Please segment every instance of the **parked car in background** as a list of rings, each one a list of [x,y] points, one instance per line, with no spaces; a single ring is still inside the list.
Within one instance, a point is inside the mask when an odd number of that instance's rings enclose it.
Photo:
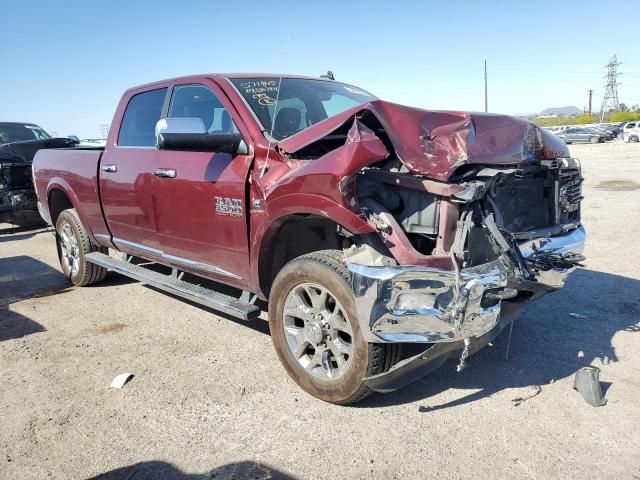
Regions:
[[[609,124],[599,127],[606,131],[612,134],[614,138],[619,136],[623,131],[623,129],[621,125],[615,124]]]
[[[606,139],[606,135],[599,133],[588,128],[584,128],[572,127],[559,134],[558,137],[564,140],[566,144],[577,143],[603,143]]]
[[[605,141],[610,141],[614,139],[614,135],[610,132],[602,128],[598,127],[583,127],[587,130],[602,136],[604,137]]]
[[[640,121],[634,121],[630,122],[627,122],[623,127],[623,132],[626,133],[629,131],[634,130],[638,128],[640,128]]]
[[[628,143],[630,142],[633,143],[637,143],[640,139],[640,122],[637,122],[637,126],[633,128],[629,128],[624,131],[623,136],[623,140]]]
[[[12,221],[21,216],[37,212],[36,197],[33,186],[31,166],[34,155],[40,148],[63,148],[76,145],[77,141],[67,138],[53,138],[43,129],[34,123],[6,122],[0,122],[0,221]]]
[[[567,126],[555,126],[553,127],[547,127],[547,130],[556,135],[560,134],[567,130],[567,129],[571,127]]]

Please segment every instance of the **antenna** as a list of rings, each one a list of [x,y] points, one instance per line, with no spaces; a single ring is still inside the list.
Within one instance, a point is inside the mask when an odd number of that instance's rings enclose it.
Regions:
[[[291,38],[291,34],[289,32],[285,46],[281,72],[278,81],[278,85],[276,97],[274,105],[274,111],[273,118],[271,124],[271,128],[269,134],[268,145],[268,149],[266,158],[260,173],[260,179],[264,175],[268,168],[270,154],[273,137],[273,132],[278,111],[278,107],[282,78],[282,73],[286,67],[288,50]]]
[[[484,104],[485,112],[488,112],[488,99],[487,78],[487,63],[485,58],[484,65]]]
[[[617,81],[617,76],[621,74],[617,72],[617,67],[622,64],[617,61],[617,56],[615,55],[610,58],[607,67],[608,72],[606,76],[607,82],[605,86],[605,91],[600,113],[600,122],[604,121],[605,109],[608,107],[614,109],[615,111],[619,110],[619,105],[618,92],[617,88],[619,84]]]

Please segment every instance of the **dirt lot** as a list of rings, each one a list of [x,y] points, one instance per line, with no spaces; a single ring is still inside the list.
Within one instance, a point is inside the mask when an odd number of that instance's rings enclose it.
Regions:
[[[613,143],[600,145],[571,146],[572,154],[582,160],[586,180],[583,218],[588,230],[587,266],[573,275],[565,289],[528,308],[514,327],[510,359],[505,361],[506,335],[470,360],[467,369],[458,375],[452,363],[417,383],[393,394],[373,396],[357,407],[336,407],[313,399],[297,388],[277,361],[264,320],[245,324],[224,318],[115,275],[97,287],[69,288],[58,266],[52,234],[47,229],[8,231],[8,224],[0,226],[0,478],[173,478],[429,478],[640,478],[640,256],[640,145]],[[591,408],[573,388],[573,372],[583,365],[599,366],[609,404]],[[136,375],[121,391],[107,388],[114,375],[127,371]]]

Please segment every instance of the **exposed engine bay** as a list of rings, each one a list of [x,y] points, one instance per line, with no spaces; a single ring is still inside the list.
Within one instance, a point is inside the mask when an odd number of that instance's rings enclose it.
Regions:
[[[0,212],[8,216],[11,212],[28,211],[37,211],[37,201],[32,178],[31,165],[36,152],[43,148],[67,148],[77,145],[77,141],[67,138],[51,138],[42,140],[32,140],[0,144]]]
[[[448,192],[427,182],[418,182],[404,174],[369,168],[359,174],[356,186],[358,201],[368,219],[379,231],[389,254],[377,259],[380,248],[364,244],[353,247],[347,253],[354,280],[354,287],[361,311],[371,312],[369,325],[373,334],[387,341],[453,341],[484,334],[494,326],[498,319],[500,303],[511,299],[528,300],[562,286],[564,277],[584,259],[576,247],[583,239],[584,233],[580,226],[581,176],[579,165],[573,158],[527,164],[522,167],[473,167],[456,176]]]

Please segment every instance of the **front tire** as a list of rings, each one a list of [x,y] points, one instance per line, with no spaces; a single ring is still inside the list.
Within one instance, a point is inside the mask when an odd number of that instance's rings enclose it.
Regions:
[[[93,252],[107,253],[107,249],[93,244],[81,222],[75,209],[67,209],[60,214],[56,222],[56,237],[58,256],[63,273],[74,286],[87,286],[103,280],[107,273],[107,269],[86,261],[86,254]]]
[[[592,144],[596,144],[600,142],[600,138],[595,136],[594,136],[590,138],[590,143]]]
[[[389,369],[397,360],[400,347],[396,344],[369,344],[364,339],[357,320],[354,296],[351,289],[349,272],[344,263],[342,251],[325,250],[304,255],[289,262],[276,276],[269,299],[269,322],[272,339],[276,352],[287,372],[300,387],[310,394],[326,402],[344,405],[354,403],[373,393],[364,383],[365,377],[381,373]]]
[[[639,138],[638,137],[634,135],[634,136],[629,137],[629,141],[633,143],[637,143],[639,140]]]

